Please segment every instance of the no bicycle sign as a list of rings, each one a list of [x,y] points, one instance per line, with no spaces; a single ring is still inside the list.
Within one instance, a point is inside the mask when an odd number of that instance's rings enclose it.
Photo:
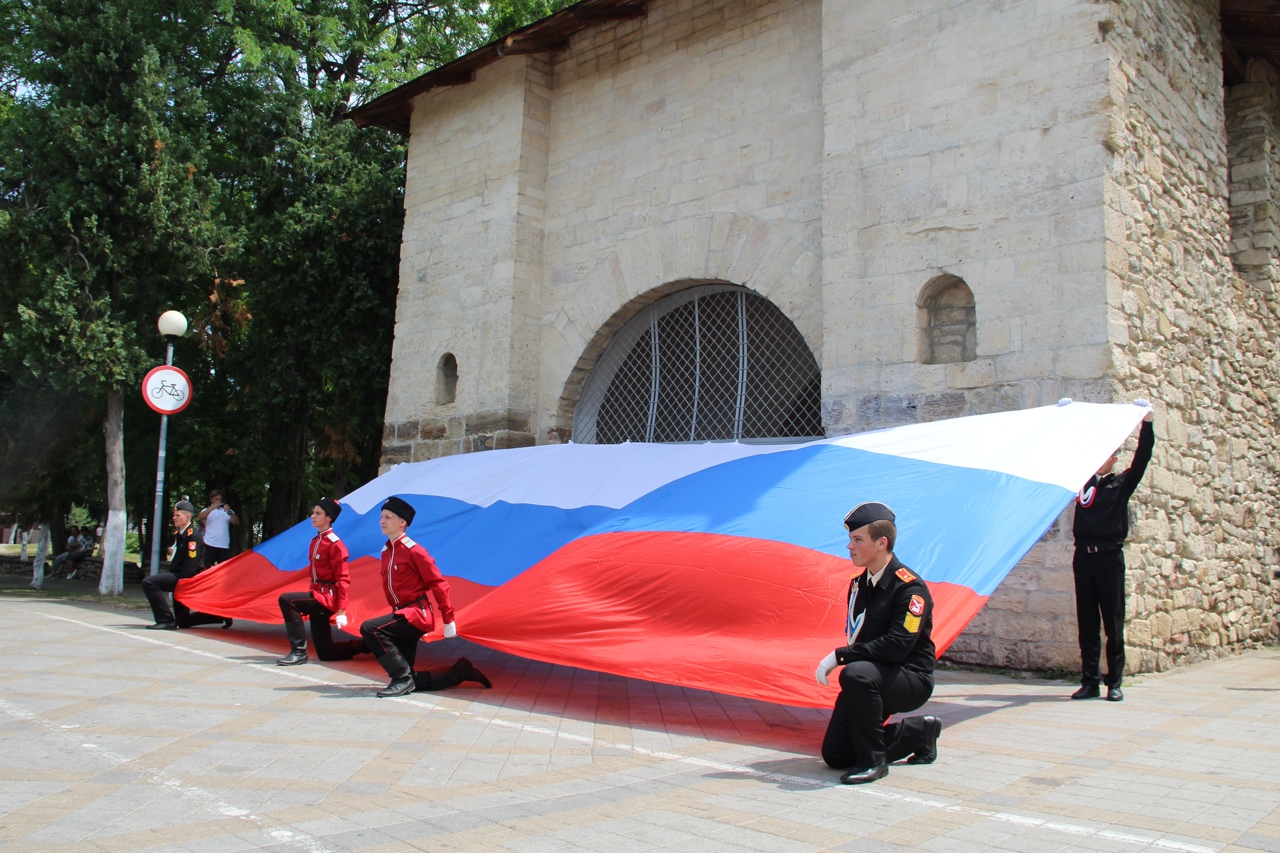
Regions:
[[[186,408],[190,401],[191,393],[191,383],[186,373],[175,366],[163,365],[153,368],[145,377],[142,384],[142,394],[144,399],[151,408],[162,415],[176,414]]]

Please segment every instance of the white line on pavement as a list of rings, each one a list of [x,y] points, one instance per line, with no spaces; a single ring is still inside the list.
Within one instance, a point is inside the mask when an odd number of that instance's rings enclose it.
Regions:
[[[1076,837],[1089,837],[1183,853],[1218,853],[1221,847],[1212,847],[1005,812],[998,812],[935,799],[864,786],[857,793],[875,798],[918,805],[947,812],[966,814],[1029,828],[1045,829]],[[831,787],[826,780],[762,771],[750,767],[721,763],[665,751],[652,750],[630,744],[609,742],[585,735],[576,735],[541,726],[504,720],[496,717],[441,707],[440,703],[399,696],[395,701],[473,721],[535,734],[541,734],[602,748],[622,750],[663,760],[770,781],[817,789]],[[230,663],[243,664],[240,660],[172,642],[57,615],[28,610],[32,614],[124,636],[140,641]],[[323,686],[355,688],[329,680],[309,676],[289,668],[250,663],[258,670]]]

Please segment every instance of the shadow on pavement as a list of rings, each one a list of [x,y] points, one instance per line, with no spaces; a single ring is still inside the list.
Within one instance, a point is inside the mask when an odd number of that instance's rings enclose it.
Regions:
[[[470,714],[483,707],[600,725],[635,728],[679,737],[706,738],[804,755],[792,770],[772,769],[762,771],[809,777],[816,769],[812,764],[829,718],[829,709],[784,706],[707,691],[545,663],[495,651],[458,638],[419,644],[415,668],[419,670],[451,665],[458,657],[466,656],[494,682],[491,690],[467,684],[429,696],[471,701]],[[936,714],[947,727],[1007,708],[1031,704],[1069,701],[1069,684],[1061,695],[1047,695],[1043,690],[1054,682],[1028,683],[1026,692],[1010,690],[1021,681],[992,675],[948,670],[940,672],[939,690],[932,701],[915,713]],[[362,655],[348,662],[322,662],[313,658],[308,664],[280,669],[322,680],[339,673],[369,680],[345,684],[285,683],[276,690],[311,692],[325,698],[348,699],[367,691],[370,702],[384,701],[372,695],[386,682],[386,674],[371,656]],[[266,668],[289,651],[282,627],[238,620],[230,630],[214,625],[178,630],[178,635],[193,634],[238,645],[249,653],[225,656],[227,660]],[[123,620],[109,627],[164,639],[173,637],[175,632],[146,630],[151,614],[137,611],[135,619]],[[108,609],[105,605],[81,601],[64,602],[78,608]],[[1001,692],[984,692],[984,686]]]

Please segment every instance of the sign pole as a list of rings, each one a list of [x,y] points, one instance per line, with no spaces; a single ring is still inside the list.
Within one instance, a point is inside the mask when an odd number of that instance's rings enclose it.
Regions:
[[[161,521],[163,509],[163,501],[168,415],[162,413],[160,430],[154,508],[152,524],[152,535],[149,574],[154,575],[159,573],[161,533]],[[171,366],[173,361],[173,344],[171,338],[167,342],[166,366]]]

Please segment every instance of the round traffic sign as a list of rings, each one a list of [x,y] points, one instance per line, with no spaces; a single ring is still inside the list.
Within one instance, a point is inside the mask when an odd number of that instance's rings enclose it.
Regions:
[[[189,405],[191,395],[191,383],[189,377],[179,368],[169,365],[154,367],[145,377],[142,384],[142,397],[152,409],[161,414],[167,415],[179,413]]]

